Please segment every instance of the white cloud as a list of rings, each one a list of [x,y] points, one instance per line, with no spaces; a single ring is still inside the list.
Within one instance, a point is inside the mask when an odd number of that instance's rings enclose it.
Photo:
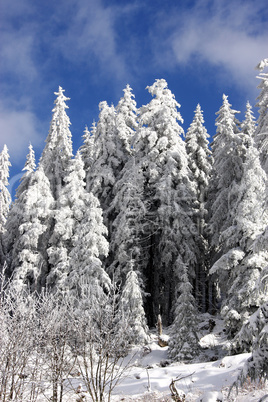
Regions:
[[[25,160],[26,155],[28,152],[28,146],[30,142],[35,147],[40,147],[44,139],[39,136],[37,127],[38,125],[36,118],[30,111],[24,110],[8,109],[0,102],[0,149],[1,151],[5,143],[7,145],[11,159],[11,163],[15,165],[21,165]]]
[[[230,0],[221,1],[217,0],[201,0],[192,8],[182,10],[179,14],[166,16],[157,33],[157,44],[155,55],[158,63],[167,65],[181,65],[185,66],[202,62],[215,67],[215,73],[222,71],[228,72],[230,80],[240,80],[242,85],[256,85],[254,68],[260,60],[268,55],[268,27],[263,14],[266,6],[262,1],[254,2],[247,0],[234,2]],[[161,44],[159,48],[159,38]],[[163,58],[163,49],[165,54]]]
[[[38,78],[37,66],[35,64],[33,60],[34,34],[24,30],[15,31],[3,32],[1,35],[2,41],[1,39],[2,44],[0,50],[0,57],[2,61],[1,66],[1,73],[16,76],[16,81],[19,83],[22,79],[24,83],[32,82]]]
[[[75,64],[81,62],[89,66],[97,66],[96,73],[98,77],[103,73],[113,76],[115,80],[122,80],[126,75],[127,67],[124,58],[121,54],[117,46],[117,37],[115,25],[116,20],[124,11],[124,7],[120,10],[115,7],[104,7],[101,1],[93,0],[89,2],[84,0],[79,0],[72,12],[68,25],[64,31],[62,31],[52,44],[62,53],[65,58]],[[65,2],[66,12],[70,9],[70,2]]]

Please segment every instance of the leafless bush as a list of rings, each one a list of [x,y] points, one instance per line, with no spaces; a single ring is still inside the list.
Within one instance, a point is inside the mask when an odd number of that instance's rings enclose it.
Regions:
[[[48,293],[44,292],[40,295],[27,292],[17,292],[1,278],[0,286],[0,400],[4,402],[12,400],[34,402],[41,398],[55,402],[62,402],[69,392],[73,393],[71,377],[74,372],[80,372],[82,389],[86,389],[92,400],[97,402],[110,401],[113,389],[126,374],[131,362],[126,356],[128,349],[129,332],[128,317],[123,316],[118,307],[118,300],[116,292],[112,291],[108,294],[98,294],[89,287],[84,286],[78,298]]]
[[[48,384],[47,389],[43,390],[44,395],[48,395],[48,389],[52,388],[52,396],[49,398],[54,402],[62,402],[64,393],[64,383],[70,374],[75,364],[75,358],[71,350],[70,345],[72,341],[73,332],[71,319],[73,306],[69,301],[67,297],[60,297],[56,294],[44,293],[38,297],[37,308],[39,341],[37,345],[37,355],[41,357],[39,364],[41,364],[44,370],[43,378]]]
[[[35,396],[31,392],[30,382],[33,374],[36,368],[36,362],[33,357],[35,324],[36,323],[35,316],[36,311],[34,298],[26,293],[17,293],[4,279],[3,273],[0,282],[1,283],[0,294],[0,400],[4,402],[8,400],[26,400],[26,394],[29,401],[35,401]]]
[[[110,401],[113,390],[119,382],[126,375],[131,363],[131,359],[126,362],[125,359],[128,346],[127,339],[127,334],[130,329],[128,325],[127,317],[118,316],[118,300],[115,292],[113,291],[107,295],[99,295],[94,294],[88,289],[84,288],[79,304],[84,306],[87,302],[87,308],[83,308],[81,314],[81,309],[77,309],[74,321],[75,325],[75,338],[76,342],[73,346],[77,356],[77,361],[85,386],[93,401],[97,402]]]

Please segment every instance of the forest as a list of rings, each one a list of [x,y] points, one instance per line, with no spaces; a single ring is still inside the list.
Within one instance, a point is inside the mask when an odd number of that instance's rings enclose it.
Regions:
[[[168,354],[170,362],[189,362],[201,352],[197,329],[200,315],[206,313],[223,318],[229,342],[227,354],[253,352],[241,380],[249,376],[253,378],[267,378],[268,368],[268,190],[267,185],[268,163],[268,75],[260,64],[258,106],[259,116],[256,122],[251,105],[247,103],[245,117],[239,120],[226,94],[222,98],[222,105],[217,113],[215,137],[210,138],[205,126],[201,105],[197,105],[192,122],[187,131],[183,130],[179,104],[164,79],[158,79],[147,88],[153,99],[138,109],[131,87],[127,85],[117,106],[109,106],[105,100],[99,104],[99,120],[89,129],[85,128],[82,145],[74,155],[67,106],[68,98],[61,87],[57,91],[48,135],[40,160],[36,163],[34,149],[30,146],[20,183],[13,201],[8,189],[10,161],[7,145],[0,154],[0,322],[0,370],[1,374],[0,399],[6,401],[19,396],[17,377],[24,372],[31,354],[31,368],[41,378],[40,366],[42,358],[52,374],[53,402],[62,400],[62,382],[65,368],[76,365],[65,361],[65,350],[70,362],[72,356],[83,372],[91,393],[92,400],[101,401],[108,383],[112,390],[118,374],[113,371],[119,360],[132,345],[147,345],[151,330],[160,322],[169,329]],[[85,358],[98,363],[89,375]],[[89,380],[90,375],[97,379],[100,372],[102,379],[96,386]],[[38,391],[35,387],[28,400],[36,400]],[[113,369],[107,370],[108,364],[114,364]]]

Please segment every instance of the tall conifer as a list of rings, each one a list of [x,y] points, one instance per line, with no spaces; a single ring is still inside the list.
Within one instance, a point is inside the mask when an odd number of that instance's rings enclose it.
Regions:
[[[71,98],[67,98],[64,94],[65,91],[59,86],[59,91],[54,93],[57,97],[55,101],[55,106],[52,111],[53,113],[48,136],[46,140],[46,145],[43,151],[40,161],[40,165],[43,169],[49,180],[51,185],[51,190],[55,199],[57,199],[61,189],[64,184],[64,180],[72,155],[72,144],[71,133],[69,127],[71,123],[65,110],[69,108],[65,103]]]

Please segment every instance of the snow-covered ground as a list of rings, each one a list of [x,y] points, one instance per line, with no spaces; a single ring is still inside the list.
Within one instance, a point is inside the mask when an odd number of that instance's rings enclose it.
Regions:
[[[127,400],[142,401],[171,400],[171,394],[169,388],[171,381],[179,378],[183,378],[175,383],[177,388],[183,391],[186,396],[185,401],[214,401],[216,402],[216,397],[221,395],[224,401],[231,400],[245,402],[258,401],[265,392],[254,390],[246,395],[240,395],[234,398],[228,398],[229,388],[233,383],[250,354],[243,354],[235,356],[229,356],[215,361],[202,363],[182,364],[174,363],[162,368],[161,366],[167,364],[167,351],[168,347],[162,348],[158,346],[156,342],[151,342],[150,347],[151,351],[143,356],[141,352],[136,360],[135,365],[131,370],[129,374],[115,390],[113,400],[116,401]]]
[[[268,384],[253,384],[249,381],[236,393],[235,388],[229,396],[230,386],[234,383],[250,354],[242,354],[234,356],[227,356],[223,348],[227,341],[221,320],[213,319],[215,325],[211,333],[209,329],[209,315],[205,315],[200,328],[200,341],[203,351],[198,360],[190,364],[178,363],[171,363],[168,359],[168,347],[159,347],[156,334],[152,334],[152,339],[149,345],[143,348],[136,349],[131,367],[126,376],[113,392],[112,402],[117,402],[122,401],[126,402],[131,401],[149,402],[162,401],[172,401],[170,388],[169,387],[172,380],[179,380],[175,382],[176,386],[185,396],[184,402],[189,402],[193,401],[198,402],[234,401],[239,402],[256,402],[266,395],[268,395]],[[85,397],[83,400],[89,400],[86,393],[84,393]],[[268,401],[268,396],[261,401]]]

